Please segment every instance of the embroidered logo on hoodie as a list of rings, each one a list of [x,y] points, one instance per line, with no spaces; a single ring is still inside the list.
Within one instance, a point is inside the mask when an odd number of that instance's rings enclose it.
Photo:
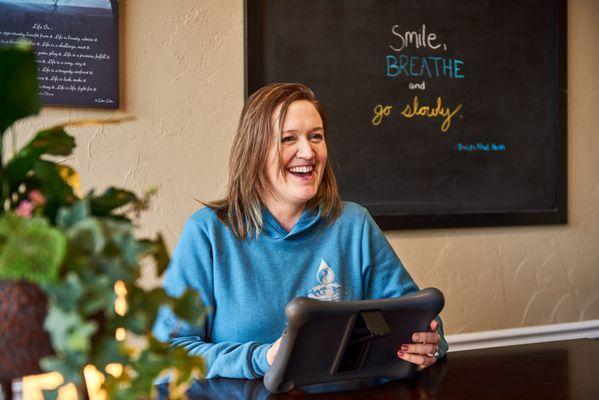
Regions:
[[[335,278],[335,273],[322,258],[320,265],[317,271],[317,280],[321,283],[313,287],[307,291],[307,296],[318,300],[331,301],[341,301],[345,293],[345,289],[340,285],[334,282]]]

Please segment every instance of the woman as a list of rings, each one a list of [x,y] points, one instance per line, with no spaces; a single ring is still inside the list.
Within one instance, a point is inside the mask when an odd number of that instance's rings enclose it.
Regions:
[[[209,313],[202,327],[187,326],[180,323],[168,309],[162,309],[154,331],[159,339],[187,349],[190,353],[202,356],[208,365],[207,377],[258,378],[264,376],[276,356],[285,322],[284,308],[288,301],[299,295],[331,301],[398,297],[418,289],[378,227],[365,209],[353,203],[340,201],[334,175],[327,161],[326,123],[321,106],[311,90],[304,85],[282,83],[269,85],[255,92],[245,103],[231,153],[227,196],[194,213],[184,229],[166,274],[164,286],[171,295],[181,295],[187,287],[197,290]],[[438,331],[440,321],[432,320],[429,332],[415,332],[412,343],[402,344],[398,349],[398,357],[424,368],[433,364],[448,348]]]

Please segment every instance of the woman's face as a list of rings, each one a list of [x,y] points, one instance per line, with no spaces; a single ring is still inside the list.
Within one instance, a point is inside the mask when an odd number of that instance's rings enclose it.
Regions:
[[[277,107],[273,113],[272,121],[273,127],[273,137],[271,141],[265,167],[265,173],[271,188],[274,200],[286,206],[298,207],[302,206],[316,195],[324,172],[327,159],[327,149],[324,136],[323,122],[318,112],[312,103],[306,100],[300,100],[289,104],[280,134],[280,160],[285,171],[281,172],[277,150],[276,141],[279,136],[279,117],[281,106]]]

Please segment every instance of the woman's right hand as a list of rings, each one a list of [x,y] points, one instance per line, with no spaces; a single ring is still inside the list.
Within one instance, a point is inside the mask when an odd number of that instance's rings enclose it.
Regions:
[[[267,351],[266,355],[269,366],[272,366],[278,352],[281,341],[281,337],[279,337],[272,345]]]

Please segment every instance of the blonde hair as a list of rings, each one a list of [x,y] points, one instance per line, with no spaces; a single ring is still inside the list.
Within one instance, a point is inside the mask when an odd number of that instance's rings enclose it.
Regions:
[[[271,188],[265,175],[264,168],[268,154],[269,144],[272,139],[272,116],[277,107],[281,106],[278,123],[281,128],[290,103],[300,100],[306,100],[312,103],[323,121],[323,128],[327,133],[327,124],[322,105],[309,87],[299,83],[275,83],[266,86],[258,90],[249,97],[244,106],[240,118],[239,126],[230,152],[228,184],[226,198],[216,201],[203,203],[216,211],[218,218],[230,228],[236,236],[243,239],[261,234],[263,226],[262,210],[264,194],[271,193]],[[342,206],[335,177],[329,163],[327,163],[317,193],[307,204],[308,208],[321,207],[321,215],[327,223],[332,223],[340,214]],[[281,160],[279,158],[279,167],[284,170]],[[279,150],[280,138],[277,142],[277,150]]]

